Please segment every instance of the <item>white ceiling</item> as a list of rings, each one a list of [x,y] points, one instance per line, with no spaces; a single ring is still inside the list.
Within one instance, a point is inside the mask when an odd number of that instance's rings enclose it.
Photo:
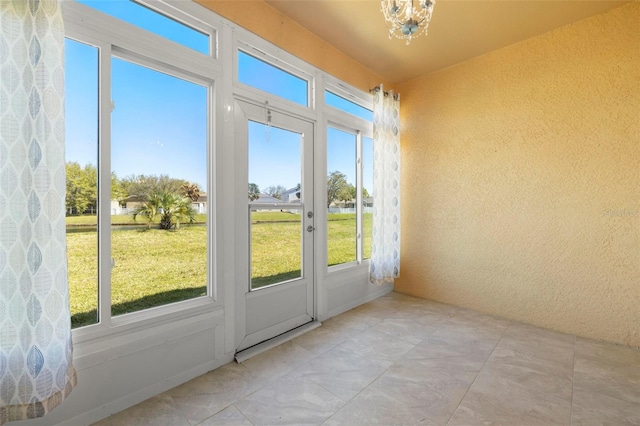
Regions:
[[[566,1],[544,0],[533,1],[529,0],[488,1],[474,0],[437,0],[427,36],[413,40],[408,47],[403,40],[388,39],[388,31],[383,19],[379,0],[264,0],[269,4],[391,83],[396,83],[439,70],[502,47],[506,46],[619,6],[628,2],[611,0],[597,1],[572,0]]]

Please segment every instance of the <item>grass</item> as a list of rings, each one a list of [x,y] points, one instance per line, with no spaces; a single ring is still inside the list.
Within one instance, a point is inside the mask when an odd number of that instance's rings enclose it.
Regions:
[[[119,315],[192,298],[206,295],[207,264],[206,259],[206,226],[182,226],[178,232],[153,229],[148,230],[136,228],[113,230],[111,234],[112,256],[115,262],[111,272],[111,295],[112,315]],[[278,212],[253,212],[252,217],[252,287],[256,288],[301,276],[301,252],[300,215]],[[73,328],[98,322],[98,295],[97,232],[72,232],[67,235],[72,322]],[[356,230],[355,214],[330,214],[328,228],[329,266],[354,261],[356,254],[355,238]],[[78,216],[67,218],[68,230],[77,230],[83,227],[95,229],[96,216]],[[370,257],[371,214],[364,214],[364,258]],[[120,225],[133,224],[130,216],[112,216],[112,223]],[[199,215],[198,222],[206,223],[206,216]]]
[[[67,227],[95,226],[97,223],[97,215],[80,215],[78,216],[67,216],[66,221]],[[146,221],[142,217],[134,220],[132,215],[111,215],[111,224],[116,226],[119,225],[145,225]],[[196,223],[206,223],[207,214],[196,214]]]

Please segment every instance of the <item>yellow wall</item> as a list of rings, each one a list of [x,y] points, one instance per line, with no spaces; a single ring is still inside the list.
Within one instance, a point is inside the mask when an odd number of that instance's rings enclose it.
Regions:
[[[636,2],[397,86],[401,94],[403,215],[401,276],[395,290],[578,335],[640,347],[640,3]]]
[[[383,82],[387,88],[392,87],[378,75],[351,58],[261,0],[194,0],[219,15],[235,23],[301,59],[355,87],[365,91]]]

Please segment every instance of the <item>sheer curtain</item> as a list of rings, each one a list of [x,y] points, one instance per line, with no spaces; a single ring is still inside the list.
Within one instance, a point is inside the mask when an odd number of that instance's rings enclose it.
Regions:
[[[374,90],[374,119],[373,123],[374,137],[374,185],[373,196],[374,200],[373,219],[372,253],[370,263],[370,282],[380,285],[393,282],[399,275],[400,269],[400,137],[399,128],[399,97],[392,91],[388,93],[384,92],[383,87],[380,86]]]
[[[61,403],[76,384],[76,373],[72,363],[72,350],[67,278],[65,221],[64,88],[64,31],[60,6],[57,0],[0,0],[0,423],[43,416]]]

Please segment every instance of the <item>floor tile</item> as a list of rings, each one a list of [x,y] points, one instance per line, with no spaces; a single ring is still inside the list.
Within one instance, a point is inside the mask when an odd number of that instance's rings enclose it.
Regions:
[[[640,350],[624,346],[601,342],[580,338],[576,338],[575,346],[576,356],[580,358],[594,358],[608,361],[615,364],[624,365],[640,368]]]
[[[255,376],[263,380],[273,380],[286,374],[305,362],[315,357],[311,352],[298,345],[293,341],[288,341],[277,346],[267,351],[257,355],[243,362],[242,365],[246,366],[251,372]]]
[[[349,338],[347,334],[333,326],[329,325],[328,326],[323,323],[323,325],[299,336],[294,339],[293,342],[310,352],[316,355],[321,354],[331,349]]]
[[[334,349],[306,363],[288,374],[286,378],[299,379],[306,378],[321,386],[344,401],[350,400],[383,374],[392,365],[391,361],[378,360],[373,358],[365,357],[340,349]]]
[[[337,348],[363,356],[384,361],[394,361],[399,359],[416,346],[416,343],[408,343],[400,338],[391,336],[375,329],[370,329],[355,336],[336,347]]]
[[[581,338],[464,309],[395,293],[391,293],[323,322],[322,326],[239,364],[231,363],[101,421],[98,426],[163,425],[184,426],[295,424],[358,425],[474,425],[478,424],[527,425],[640,425],[640,350]]]
[[[352,426],[367,425],[413,425],[418,424],[425,425],[434,424],[436,423],[426,421],[427,407],[411,407],[405,404],[399,396],[392,392],[386,392],[378,386],[371,385],[348,403],[327,420],[323,425],[330,426],[341,426],[348,425]]]
[[[530,425],[569,425],[571,412],[571,401],[541,392],[534,391],[519,383],[482,371],[478,376],[448,423],[449,426],[479,424]]]
[[[284,378],[270,383],[254,393],[237,402],[235,406],[255,425],[273,425],[287,424],[291,425],[320,424],[328,418],[344,404],[344,402],[320,386],[308,379],[298,379]]]
[[[160,395],[152,398],[94,424],[94,426],[190,426],[189,422],[182,412],[177,406],[171,397],[165,394]]]
[[[230,363],[173,389],[166,393],[170,395],[192,425],[205,419],[218,412],[239,399],[258,389],[262,384],[264,380],[253,374],[245,365]]]
[[[540,356],[540,347],[533,348],[528,346],[514,346],[510,344],[504,344],[502,340],[496,347],[485,365],[485,371],[493,375],[514,381],[535,391],[549,393],[566,400],[571,398],[573,382],[573,349],[567,350],[568,359],[559,356],[555,359]],[[547,349],[552,352],[558,348]]]
[[[232,405],[223,410],[217,414],[205,420],[196,426],[252,426],[252,424],[236,407]]]
[[[608,359],[584,358],[576,357],[575,363],[574,380],[574,392],[579,393],[599,393],[614,398],[624,400],[636,404],[640,407],[640,365],[633,366],[627,365],[622,365]]]
[[[638,404],[610,397],[598,392],[575,392],[573,399],[572,416],[572,420],[571,424],[575,426],[607,425],[618,426],[635,426],[640,425],[640,409]]]

